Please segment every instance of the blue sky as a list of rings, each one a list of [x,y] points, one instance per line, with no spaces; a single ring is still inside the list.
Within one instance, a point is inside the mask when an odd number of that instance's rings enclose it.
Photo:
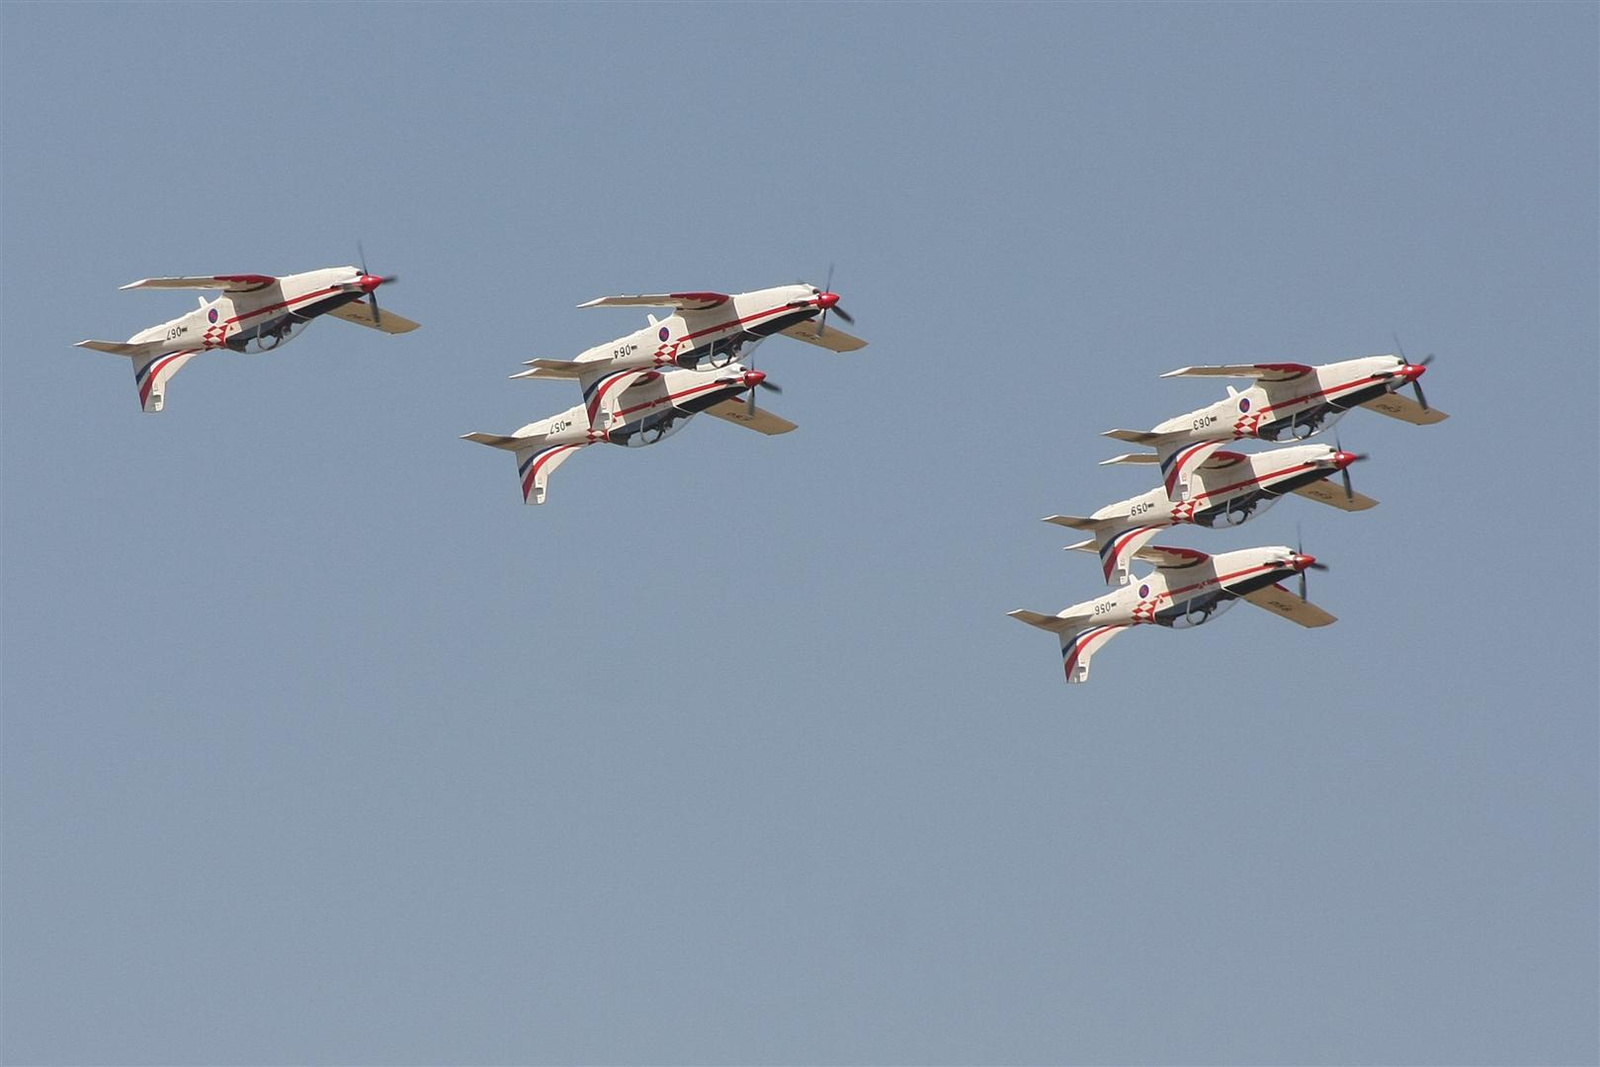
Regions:
[[[12,1063],[1593,1063],[1596,1057],[1597,663],[1596,9],[1591,5],[717,6],[9,4],[0,9],[0,267],[3,271],[4,1056]],[[1131,633],[1098,654],[1091,684],[1067,688],[1051,640],[1004,617],[1014,606],[1053,611],[1098,591],[1098,570],[1040,516],[1089,510],[1149,487],[1139,469],[1098,468],[1110,426],[1144,427],[1214,398],[1219,383],[1157,380],[1184,363],[1337,359],[1390,350],[1396,332],[1413,356],[1435,351],[1427,395],[1453,418],[1421,429],[1358,411],[1339,427],[1377,510],[1351,515],[1291,499],[1244,529],[1172,538],[1211,551],[1295,540],[1332,566],[1310,590],[1341,621],[1315,633],[1243,608],[1196,632]],[[767,439],[703,419],[655,449],[589,449],[560,469],[545,508],[522,506],[510,457],[457,440],[467,430],[506,431],[575,402],[561,385],[506,381],[523,359],[566,356],[637,327],[643,316],[573,306],[601,294],[821,281],[829,267],[870,348],[844,357],[777,340],[760,351],[798,433]],[[297,271],[352,262],[360,239],[375,270],[402,275],[384,303],[425,326],[402,338],[321,322],[274,355],[196,358],[172,383],[165,413],[141,415],[125,362],[70,346],[83,337],[120,338],[187,309],[192,295],[116,291],[151,274]]]

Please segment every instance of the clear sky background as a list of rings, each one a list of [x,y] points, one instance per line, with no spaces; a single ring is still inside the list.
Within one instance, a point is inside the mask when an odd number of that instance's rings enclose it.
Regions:
[[[0,8],[3,175],[4,1058],[11,1063],[1595,1063],[1597,1050],[1597,8],[1593,5],[978,6],[10,5]],[[1131,632],[1097,655],[1091,684],[1067,687],[1052,639],[1004,617],[1016,606],[1053,611],[1100,591],[1098,568],[1040,516],[1089,510],[1150,487],[1148,471],[1095,466],[1120,448],[1099,430],[1146,426],[1220,396],[1222,383],[1156,379],[1184,363],[1337,359],[1390,350],[1397,331],[1411,356],[1438,353],[1425,387],[1450,421],[1422,429],[1357,411],[1339,429],[1377,510],[1351,515],[1294,498],[1243,529],[1170,538],[1212,552],[1303,539],[1332,569],[1310,591],[1340,622],[1311,632],[1244,606],[1197,632]],[[829,267],[870,348],[842,357],[780,338],[759,353],[800,431],[770,440],[706,418],[654,449],[586,449],[555,475],[547,507],[522,506],[511,457],[456,439],[467,430],[507,431],[576,402],[570,385],[506,381],[525,358],[564,357],[643,325],[642,313],[573,308],[600,294],[821,282]],[[172,380],[164,414],[140,413],[126,360],[70,347],[84,337],[120,339],[193,306],[193,294],[116,291],[152,274],[296,271],[354,262],[359,239],[374,270],[402,275],[383,303],[425,325],[398,338],[327,320],[271,356],[203,355]]]

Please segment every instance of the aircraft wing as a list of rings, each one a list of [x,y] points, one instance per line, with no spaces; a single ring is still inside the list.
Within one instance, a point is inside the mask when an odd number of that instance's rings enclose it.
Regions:
[[[683,293],[628,295],[609,296],[598,298],[579,304],[577,308],[643,306],[648,307],[669,307],[684,311],[702,311],[717,307],[731,300],[730,295],[714,292],[689,292]]]
[[[231,292],[247,292],[264,288],[278,282],[277,277],[261,274],[238,274],[232,275],[163,277],[142,279],[119,287],[124,290],[133,289],[188,289],[219,290]]]
[[[1282,586],[1274,584],[1242,595],[1243,599],[1307,628],[1321,627],[1335,622],[1336,618],[1321,608],[1299,597]]]
[[[1313,373],[1314,368],[1308,365],[1296,363],[1268,363],[1261,364],[1217,365],[1184,367],[1159,375],[1163,378],[1184,376],[1207,377],[1250,378],[1262,381],[1275,382],[1289,381]]]
[[[729,398],[703,409],[705,413],[749,428],[765,435],[778,435],[797,429],[797,425],[758,407],[752,415],[745,400]]]
[[[1443,421],[1447,418],[1447,414],[1435,408],[1424,408],[1414,400],[1396,393],[1390,393],[1366,402],[1362,406],[1399,420],[1418,425],[1429,425]]]
[[[358,300],[337,307],[326,313],[343,320],[391,334],[407,333],[418,328],[419,324],[389,311],[382,311],[381,320],[375,320],[371,305],[364,301]]]
[[[819,335],[817,320],[806,320],[788,327],[778,332],[784,335],[839,353],[854,351],[866,346],[867,342],[830,325],[825,331]]]
[[[1361,511],[1376,506],[1377,501],[1358,492],[1352,494],[1352,498],[1347,498],[1342,487],[1331,484],[1330,480],[1325,479],[1291,490],[1296,494],[1348,511]]]

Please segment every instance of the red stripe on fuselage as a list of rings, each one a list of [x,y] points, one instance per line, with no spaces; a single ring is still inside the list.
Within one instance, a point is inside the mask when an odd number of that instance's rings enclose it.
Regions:
[[[691,341],[709,334],[723,331],[731,327],[739,326],[755,320],[772,316],[779,313],[795,309],[794,305],[786,304],[772,309],[755,313],[687,334],[680,341]],[[813,307],[817,306],[815,301],[807,301],[800,306]]]
[[[1153,595],[1149,600],[1153,605],[1164,599],[1175,599],[1178,595],[1213,585],[1223,588],[1227,582],[1244,577],[1256,572],[1267,571],[1280,568],[1283,564],[1263,563],[1225,575],[1218,575],[1211,579],[1176,589],[1170,589]]]
[[[625,417],[639,411],[645,410],[665,404],[675,402],[680,399],[702,393],[708,390],[722,388],[731,388],[728,384],[724,383],[711,383],[694,387],[679,393],[670,393],[665,397],[656,399],[628,408],[620,409],[617,413],[619,417]]]
[[[1352,382],[1309,393],[1273,404],[1269,403],[1256,414],[1262,416],[1280,409],[1293,406],[1318,398],[1331,398],[1333,394],[1358,388],[1388,379],[1373,375]]]
[[[1264,486],[1267,479],[1290,475],[1305,470],[1313,469],[1317,466],[1309,461],[1279,471],[1271,472],[1213,490],[1203,492],[1192,498],[1196,502],[1218,495],[1230,493],[1241,488],[1252,486]]]
[[[328,288],[311,292],[303,295],[243,313],[223,322],[224,328],[235,324],[249,318],[302,303],[306,301],[344,291],[343,286],[333,286]]]

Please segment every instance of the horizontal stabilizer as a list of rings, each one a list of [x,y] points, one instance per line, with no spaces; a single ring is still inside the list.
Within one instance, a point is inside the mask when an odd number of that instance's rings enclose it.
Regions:
[[[839,353],[855,351],[865,347],[867,342],[851,335],[831,325],[819,334],[817,320],[805,320],[778,331],[783,335]]]
[[[1212,470],[1225,468],[1244,462],[1247,458],[1244,454],[1225,450],[1216,452],[1192,469],[1199,470]],[[1099,465],[1127,464],[1154,465],[1159,463],[1161,458],[1157,453],[1124,453],[1105,460],[1099,461]]]
[[[1265,363],[1253,364],[1197,366],[1184,367],[1159,375],[1163,378],[1190,376],[1199,377],[1253,378],[1260,381],[1275,382],[1289,381],[1314,372],[1314,367],[1297,363]]]
[[[1094,538],[1090,538],[1062,547],[1066,551],[1078,551],[1097,554],[1099,551],[1099,546],[1098,541]]]
[[[332,309],[327,313],[342,320],[390,334],[407,333],[419,328],[419,324],[389,311],[381,311],[381,318],[374,316],[372,305],[364,301],[356,300]]]
[[[85,340],[76,343],[75,347],[85,348],[126,357],[139,357],[151,355],[162,351],[165,342],[161,341],[134,343],[93,340]]]
[[[1176,432],[1160,433],[1152,431],[1140,431],[1124,429],[1114,429],[1101,433],[1104,436],[1129,443],[1155,447],[1168,442],[1189,439],[1189,434]]]
[[[1307,628],[1321,627],[1337,621],[1334,616],[1317,606],[1299,597],[1281,585],[1274,584],[1242,595],[1245,600]]]
[[[278,282],[277,277],[261,274],[238,274],[234,275],[162,277],[144,279],[119,287],[123,290],[136,289],[185,289],[218,290],[232,292],[247,292],[261,289]]]
[[[1018,609],[1006,613],[1011,617],[1035,627],[1059,634],[1081,625],[1090,616],[1078,615],[1065,616],[1044,614],[1024,609]]]
[[[729,398],[707,407],[705,413],[748,428],[769,436],[782,434],[797,429],[797,425],[757,406],[752,414],[746,401],[735,398]]]
[[[596,364],[592,362],[586,363],[582,361],[545,359],[526,360],[524,364],[532,369],[514,374],[508,377],[515,379],[579,380],[584,373],[593,373],[596,369]]]
[[[1378,504],[1376,500],[1358,492],[1352,492],[1348,498],[1342,487],[1332,484],[1325,479],[1296,488],[1292,492],[1313,500],[1348,511],[1360,511],[1370,509]]]
[[[1417,425],[1429,425],[1444,421],[1449,416],[1436,408],[1424,408],[1417,402],[1407,397],[1394,393],[1390,393],[1365,402],[1362,406],[1393,418]]]
[[[1075,529],[1093,531],[1100,523],[1096,520],[1087,517],[1066,515],[1051,515],[1041,520],[1046,522]]]
[[[512,435],[501,435],[478,432],[468,433],[460,438],[496,448],[513,451],[533,446],[543,435],[534,435],[521,437]]]
[[[669,307],[684,311],[703,311],[717,307],[732,299],[726,294],[711,292],[692,292],[686,293],[627,295],[601,297],[579,304],[577,308],[638,306],[647,307]]]

